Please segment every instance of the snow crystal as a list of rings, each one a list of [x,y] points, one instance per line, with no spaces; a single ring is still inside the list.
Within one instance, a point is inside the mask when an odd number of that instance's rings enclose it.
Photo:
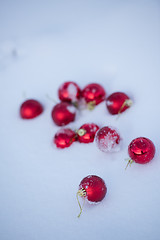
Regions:
[[[105,136],[105,138],[100,140],[99,142],[97,141],[96,141],[99,148],[101,150],[104,152],[118,152],[120,149],[119,144],[115,143],[116,138],[112,138],[112,140],[109,136]]]
[[[107,106],[109,106],[113,104],[113,102],[108,100],[106,102]]]
[[[74,113],[72,114],[76,113],[76,108],[75,107],[71,105],[72,106],[67,106],[67,110],[71,113]]]
[[[96,89],[94,87],[92,90],[92,93],[96,93]]]
[[[96,202],[89,201],[87,198],[87,202],[92,205],[96,205],[100,204],[103,200]]]
[[[69,96],[73,101],[77,99],[76,97],[77,93],[77,89],[75,85],[71,83],[72,84],[69,84],[67,89],[69,94]]]
[[[116,142],[117,140],[117,135],[112,134],[114,133],[107,132],[104,128],[103,132],[100,133],[99,136],[104,134],[106,132],[106,136],[102,136],[104,137],[100,139],[97,137],[98,131],[96,134],[95,141],[99,149],[104,152],[118,152],[120,149],[120,143],[117,144]],[[111,128],[110,126],[109,128],[113,130],[112,126]]]

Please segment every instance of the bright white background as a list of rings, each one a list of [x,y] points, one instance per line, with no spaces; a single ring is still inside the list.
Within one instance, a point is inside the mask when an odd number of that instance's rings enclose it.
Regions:
[[[116,240],[158,240],[160,233],[160,169],[159,152],[160,144],[159,135],[160,111],[159,107],[160,75],[160,2],[155,0],[149,1],[101,1],[96,0],[66,1],[18,1],[0,0],[0,153],[0,240],[63,240],[89,239]],[[68,80],[76,81],[82,88],[89,83],[97,82],[103,85],[108,95],[116,91],[122,91],[128,94],[134,102],[132,108],[122,114],[118,120],[107,112],[105,103],[100,104],[93,112],[85,111],[77,115],[76,121],[68,126],[75,129],[88,122],[95,122],[101,126],[110,125],[117,128],[123,138],[121,151],[117,153],[107,154],[100,152],[94,144],[82,144],[74,143],[70,148],[62,150],[56,149],[52,142],[53,136],[59,128],[52,122],[51,113],[54,103],[46,97],[47,94],[58,102],[57,90],[61,83]],[[99,205],[90,205],[86,203],[80,219],[77,218],[79,210],[76,198],[76,194],[80,181],[89,174],[96,174],[105,180],[108,190],[106,197]],[[125,171],[126,159],[128,157],[127,148],[131,140],[140,136],[148,137],[153,141],[156,147],[156,155],[152,162],[145,165],[134,164]],[[45,110],[43,114],[37,118],[29,121],[22,120],[19,116],[19,105],[27,98],[34,98],[40,101],[44,106]]]

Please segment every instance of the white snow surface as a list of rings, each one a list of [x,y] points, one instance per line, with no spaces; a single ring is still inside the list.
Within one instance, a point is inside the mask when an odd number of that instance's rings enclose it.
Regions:
[[[1,88],[0,101],[0,127],[0,240],[77,240],[81,239],[104,240],[158,240],[160,235],[160,161],[159,156],[160,150],[160,133],[159,129],[160,117],[159,103],[160,79],[160,4],[158,0],[111,1],[107,0],[56,1],[19,1],[1,0],[0,5],[0,84]],[[69,79],[76,82],[82,88],[89,83],[99,83],[104,87],[108,96],[112,93],[118,91],[125,92],[133,101],[133,105],[118,118],[109,114],[104,102],[97,106],[93,111],[83,110],[77,114],[76,121],[69,124],[66,128],[78,129],[82,124],[94,122],[101,127],[110,126],[116,127],[122,137],[122,146],[120,151],[115,153],[105,153],[100,151],[94,143],[82,144],[75,142],[70,148],[61,150],[53,146],[53,137],[59,128],[53,122],[51,118],[51,112],[55,103],[48,99],[47,94],[58,102],[58,89],[60,85]],[[78,219],[79,208],[76,198],[79,184],[83,178],[90,174],[99,175],[105,182],[108,190],[105,199],[97,205],[85,203],[81,217]],[[125,171],[128,144],[135,138],[140,136],[149,138],[154,142],[156,149],[156,156],[150,163],[143,165],[134,163]],[[32,120],[22,120],[19,115],[19,108],[22,102],[28,98],[34,98],[42,103],[45,110],[40,116]]]

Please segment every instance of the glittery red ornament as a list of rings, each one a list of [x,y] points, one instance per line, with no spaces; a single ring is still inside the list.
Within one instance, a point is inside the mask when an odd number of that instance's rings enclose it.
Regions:
[[[129,144],[128,148],[128,152],[131,159],[129,161],[127,165],[127,166],[133,162],[140,163],[138,164],[143,164],[147,163],[152,160],[155,154],[155,147],[153,143],[150,139],[142,137],[140,137],[135,139]]]
[[[78,197],[78,196],[82,197],[90,202],[99,202],[103,200],[107,192],[107,188],[105,183],[103,179],[98,176],[94,175],[90,175],[86,177],[80,182],[78,193],[77,191],[77,198],[80,208],[80,214],[78,216],[79,218],[82,212],[82,208],[79,202]]]
[[[81,143],[90,143],[94,141],[95,135],[99,128],[96,124],[92,123],[89,123],[82,125],[77,132],[78,137],[78,141]]]
[[[61,129],[55,134],[54,139],[54,143],[56,144],[57,148],[64,148],[69,147],[72,143],[76,141],[77,136],[75,132],[70,129]]]
[[[106,126],[98,130],[97,135],[96,133],[95,141],[99,149],[104,152],[112,152],[119,151],[120,147],[120,136],[115,129]]]
[[[30,100],[25,100],[27,101],[23,102],[20,108],[20,114],[21,118],[26,119],[32,119],[40,115],[43,111],[43,106],[37,101],[33,99],[28,99]]]
[[[106,103],[106,105],[108,110],[112,115],[119,114],[123,112],[127,109],[132,105],[132,101],[125,93],[121,92],[116,92],[112,94],[107,98]]]
[[[61,126],[67,125],[69,123],[75,120],[76,112],[76,108],[72,105],[66,102],[63,102],[56,104],[53,109],[52,112],[52,118],[56,125]]]
[[[91,108],[105,100],[106,94],[105,90],[104,89],[101,85],[94,83],[90,84],[89,84],[83,89],[82,94],[82,96],[84,99],[86,103],[88,103],[89,108]]]
[[[80,99],[81,95],[81,91],[79,87],[75,82],[69,81],[70,82],[66,82],[61,85],[58,91],[58,95],[60,100],[63,101],[75,103]]]

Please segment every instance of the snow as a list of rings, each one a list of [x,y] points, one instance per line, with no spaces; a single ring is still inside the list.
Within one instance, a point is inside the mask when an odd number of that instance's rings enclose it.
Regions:
[[[67,110],[71,113],[74,113],[72,114],[76,113],[76,108],[75,107],[71,105],[72,106],[67,106]]]
[[[95,138],[95,142],[98,148],[102,151],[107,153],[110,152],[110,153],[112,152],[116,152],[120,151],[121,140],[119,140],[118,144],[117,141],[120,137],[119,132],[118,134],[117,130],[110,126],[108,126],[111,130],[115,130],[114,134],[108,131],[108,132],[103,128],[99,130],[96,134]],[[102,134],[102,138],[101,136]]]
[[[75,85],[71,83],[71,85],[70,83],[67,89],[69,93],[70,98],[74,101],[76,100],[77,90],[77,89]]]
[[[0,84],[1,88],[0,101],[1,114],[0,119],[0,134],[1,138],[0,151],[0,240],[65,240],[87,239],[136,240],[158,240],[160,233],[160,209],[159,205],[160,197],[159,125],[160,119],[159,103],[160,75],[159,67],[160,57],[160,4],[158,0],[112,1],[107,0],[57,1],[13,1],[8,0],[0,2]],[[51,111],[55,103],[46,98],[47,94],[58,102],[58,89],[61,84],[71,78],[82,88],[91,83],[98,83],[103,85],[108,96],[112,93],[118,91],[125,92],[133,101],[133,105],[118,118],[109,114],[104,102],[98,105],[93,111],[81,110],[75,121],[66,127],[77,129],[85,123],[95,122],[99,127],[112,126],[116,128],[122,137],[122,146],[120,151],[115,153],[105,153],[100,151],[94,143],[86,144],[73,143],[70,148],[61,150],[53,146],[53,137],[59,128],[53,122],[51,118]],[[105,198],[99,205],[91,205],[86,201],[80,218],[78,219],[79,208],[76,197],[79,184],[84,177],[95,174],[101,177],[105,182],[108,190]],[[152,140],[156,148],[155,158],[148,164],[142,165],[134,163],[125,171],[126,163],[124,159],[128,158],[127,148],[132,139],[141,136],[146,137]],[[44,113],[35,119],[29,121],[20,119],[19,112],[20,105],[27,98],[33,98],[39,100],[43,105],[45,109]]]
[[[106,102],[107,106],[109,106],[113,104],[113,102],[108,100]]]

